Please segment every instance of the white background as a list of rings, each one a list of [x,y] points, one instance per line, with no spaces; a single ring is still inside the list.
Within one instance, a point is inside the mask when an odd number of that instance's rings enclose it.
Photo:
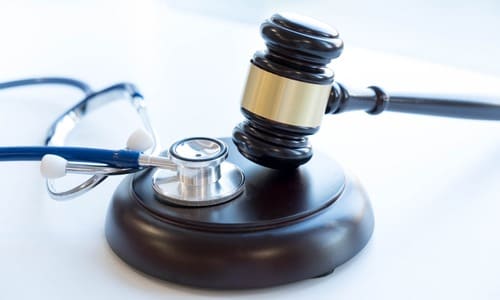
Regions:
[[[113,179],[75,201],[60,203],[48,198],[36,163],[1,163],[0,168],[0,287],[2,299],[65,298],[80,299],[99,298],[140,299],[249,299],[253,298],[326,299],[494,299],[500,297],[500,238],[498,234],[500,207],[498,184],[500,177],[500,124],[495,122],[469,121],[386,113],[375,117],[362,113],[325,117],[321,131],[312,139],[315,150],[329,153],[360,178],[371,197],[376,219],[375,233],[367,247],[355,258],[326,277],[269,289],[227,292],[199,290],[159,281],[134,271],[112,253],[104,239],[104,222],[109,199],[119,179]],[[179,138],[196,135],[227,136],[240,120],[239,102],[250,58],[254,51],[262,47],[258,32],[259,22],[246,18],[241,3],[234,8],[239,17],[227,17],[228,13],[219,14],[191,8],[169,2],[146,1],[128,2],[85,2],[73,4],[58,1],[49,3],[23,2],[0,3],[0,23],[2,42],[0,53],[0,81],[40,75],[63,75],[83,79],[97,89],[122,80],[138,84],[148,102],[151,114],[164,146]],[[494,40],[476,47],[486,50],[482,56],[474,52],[479,63],[471,67],[475,72],[462,70],[465,65],[445,66],[435,63],[439,57],[429,58],[433,62],[395,55],[411,50],[390,50],[357,43],[365,48],[346,46],[344,54],[332,64],[339,81],[355,86],[378,84],[389,89],[426,92],[500,95],[500,79],[483,73],[497,74],[498,57],[486,53],[497,46]],[[0,92],[0,146],[40,144],[50,121],[80,97],[68,89],[50,87]],[[72,143],[121,147],[126,138],[133,116],[110,107],[106,113],[97,114],[72,136]],[[457,41],[438,36],[432,39],[442,39],[445,48]],[[444,54],[441,61],[453,63],[453,59]],[[354,18],[354,31],[363,29]],[[342,27],[349,26],[349,18],[344,17]],[[253,16],[271,9],[269,4]],[[395,24],[394,36],[402,36]],[[485,20],[493,13],[485,9]]]

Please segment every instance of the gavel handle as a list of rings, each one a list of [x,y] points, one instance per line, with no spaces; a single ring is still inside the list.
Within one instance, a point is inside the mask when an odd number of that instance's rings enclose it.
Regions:
[[[445,97],[441,96],[410,94],[388,94],[379,87],[373,86],[358,90],[348,89],[339,83],[335,82],[332,87],[327,108],[326,113],[335,114],[348,111],[359,110],[363,110],[371,114],[378,114],[384,111],[389,111],[449,117],[460,118],[484,120],[500,120],[500,100],[489,99],[482,97],[478,97],[474,99],[457,96]]]

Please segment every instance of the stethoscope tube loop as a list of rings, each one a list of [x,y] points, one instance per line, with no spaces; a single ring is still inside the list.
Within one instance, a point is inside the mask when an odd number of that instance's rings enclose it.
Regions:
[[[23,82],[23,85],[46,83],[49,84],[53,83],[64,84],[75,87],[84,92],[86,97],[61,115],[54,122],[49,129],[45,141],[45,145],[50,146],[64,146],[67,137],[83,117],[92,112],[109,103],[119,100],[127,100],[133,107],[137,113],[145,129],[151,137],[153,143],[149,154],[158,154],[159,150],[156,132],[153,129],[147,113],[145,101],[135,85],[128,83],[120,83],[96,92],[92,91],[89,86],[82,82],[71,80],[67,82],[58,80],[55,82],[49,78],[41,79],[44,82],[34,81]],[[56,200],[67,200],[78,196],[86,192],[95,187],[106,179],[108,175],[123,174],[137,171],[137,169],[117,168],[106,166],[83,165],[79,164],[76,168],[75,173],[83,173],[88,171],[93,175],[78,185],[63,191],[56,188],[54,180],[48,179],[46,184],[49,195]],[[67,173],[73,173],[70,167],[75,162],[70,162],[68,165]]]

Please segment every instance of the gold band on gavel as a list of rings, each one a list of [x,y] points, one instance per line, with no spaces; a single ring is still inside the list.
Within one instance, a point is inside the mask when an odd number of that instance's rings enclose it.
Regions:
[[[330,84],[321,85],[304,82],[291,79],[268,72],[252,64],[251,65],[241,105],[245,109],[257,115],[276,122],[304,127],[319,127],[326,108],[331,88]]]

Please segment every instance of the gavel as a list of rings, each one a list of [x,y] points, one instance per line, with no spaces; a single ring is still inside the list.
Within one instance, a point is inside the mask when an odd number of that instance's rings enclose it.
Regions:
[[[372,86],[362,89],[351,90],[334,79],[334,73],[329,67],[330,62],[341,55],[344,44],[337,31],[331,27],[313,19],[293,14],[275,14],[261,25],[261,35],[265,41],[267,50],[256,52],[251,60],[250,69],[241,104],[241,111],[246,119],[234,128],[232,138],[240,153],[248,159],[263,166],[276,169],[294,169],[310,160],[314,152],[308,138],[319,130],[323,115],[356,110],[363,110],[370,114],[378,114],[384,111],[392,111],[462,118],[489,120],[500,120],[500,105],[492,100],[478,97],[474,99],[464,99],[459,96],[450,98],[422,96],[415,94],[389,94],[380,87]]]

